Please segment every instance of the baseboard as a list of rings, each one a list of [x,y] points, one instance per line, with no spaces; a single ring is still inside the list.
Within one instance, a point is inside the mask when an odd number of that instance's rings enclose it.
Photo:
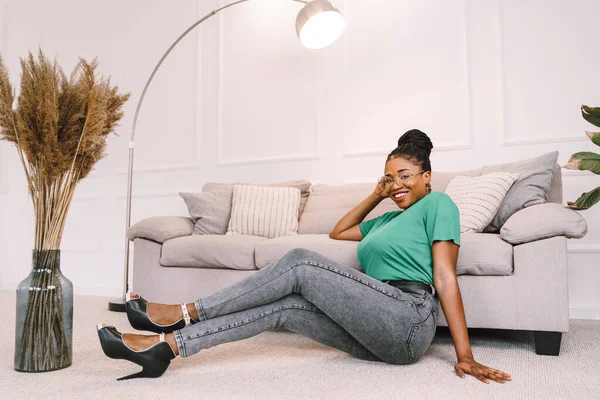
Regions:
[[[91,286],[80,286],[74,285],[74,295],[79,296],[97,296],[108,297],[121,298],[122,294],[121,289],[113,287]],[[19,282],[0,282],[0,291],[16,291]]]
[[[596,245],[579,245],[575,246],[568,246],[567,250],[569,254],[595,254],[600,253],[600,246]]]
[[[600,305],[573,305],[569,307],[569,319],[581,319],[600,320]]]

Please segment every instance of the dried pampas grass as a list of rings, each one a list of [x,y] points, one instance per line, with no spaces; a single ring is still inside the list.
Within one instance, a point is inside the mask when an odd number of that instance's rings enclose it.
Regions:
[[[0,55],[0,138],[15,144],[27,179],[36,217],[35,250],[52,250],[59,249],[68,209],[77,183],[88,175],[96,163],[105,156],[107,136],[114,131],[118,121],[123,117],[122,107],[131,94],[119,94],[116,86],[111,86],[110,79],[96,76],[97,59],[89,63],[82,58],[68,78],[56,62],[50,62],[40,48],[37,59],[30,53],[26,59],[21,59],[22,70],[20,90],[14,110],[15,96],[4,61]]]

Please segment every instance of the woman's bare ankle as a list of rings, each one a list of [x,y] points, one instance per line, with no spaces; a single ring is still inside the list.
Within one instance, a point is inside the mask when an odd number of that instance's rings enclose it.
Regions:
[[[200,320],[199,315],[196,309],[195,304],[195,303],[191,302],[193,303],[187,303],[186,305],[188,312],[190,316],[194,321],[198,321]]]
[[[169,305],[157,303],[149,303],[147,310],[148,316],[154,323],[162,325],[168,325],[176,322],[182,318],[182,313],[180,305]]]
[[[176,341],[173,333],[169,333],[165,335],[165,340],[171,347],[175,355],[177,356],[180,354],[179,353]]]
[[[132,334],[128,333],[126,334],[122,334],[123,341],[127,346],[135,351],[143,351],[147,349],[155,344],[159,342],[159,336],[153,335],[146,335]]]

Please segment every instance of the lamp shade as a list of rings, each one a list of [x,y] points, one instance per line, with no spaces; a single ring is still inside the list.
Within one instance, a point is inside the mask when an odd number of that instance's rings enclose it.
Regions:
[[[296,30],[299,39],[304,46],[310,49],[319,49],[328,46],[337,40],[343,31],[345,26],[344,17],[333,4],[326,0],[313,0],[305,5],[300,11],[297,16],[296,23]]]

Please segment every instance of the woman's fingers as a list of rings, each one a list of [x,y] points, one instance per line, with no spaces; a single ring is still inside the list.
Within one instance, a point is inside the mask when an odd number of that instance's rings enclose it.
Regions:
[[[511,379],[511,375],[498,370],[490,368],[491,371],[493,372],[502,379],[506,381],[512,380]]]
[[[495,381],[499,383],[503,383],[508,379],[505,379],[505,374],[504,374],[499,371],[491,369],[488,369],[486,376],[486,377]]]
[[[504,376],[506,377],[510,377],[510,374],[505,373],[502,371],[496,369],[490,368],[488,368],[492,371],[499,374]]]
[[[488,376],[488,378],[493,380],[499,383],[503,384],[505,381],[501,376],[493,372],[490,372]]]
[[[457,366],[455,366],[455,370],[458,376],[462,378],[466,377],[465,376],[465,371],[464,371],[460,368]]]

